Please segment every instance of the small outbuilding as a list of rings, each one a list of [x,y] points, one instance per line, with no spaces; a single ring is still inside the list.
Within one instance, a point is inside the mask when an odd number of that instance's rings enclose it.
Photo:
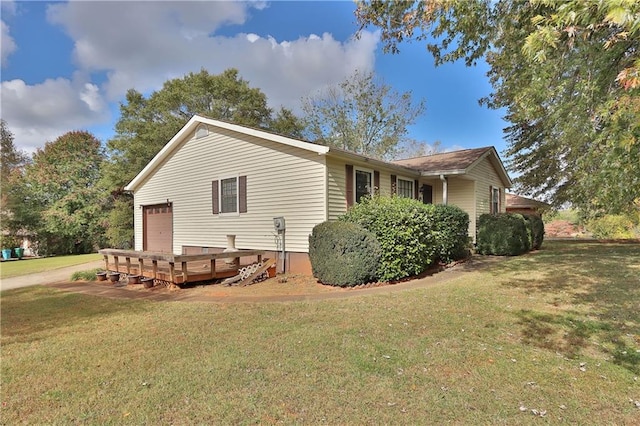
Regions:
[[[510,193],[506,193],[506,212],[511,213],[516,213],[541,216],[544,211],[549,210],[551,206],[544,202]]]

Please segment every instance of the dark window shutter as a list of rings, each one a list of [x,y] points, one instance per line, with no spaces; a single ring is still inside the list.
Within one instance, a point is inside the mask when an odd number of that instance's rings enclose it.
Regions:
[[[489,200],[490,214],[494,214],[495,213],[493,207],[493,186],[489,186]]]
[[[247,213],[247,176],[239,176],[238,183],[239,207],[239,213]]]
[[[353,165],[348,164],[345,166],[346,180],[345,178],[346,184],[346,200],[348,208],[354,204],[354,193],[353,170]]]
[[[397,194],[397,176],[392,174],[391,177],[391,194],[393,195]]]
[[[378,171],[374,171],[374,184],[373,182],[374,187],[372,193],[372,195],[376,195],[379,194],[380,188],[380,172]]]
[[[219,191],[218,180],[214,180],[213,182],[212,180],[212,213],[214,214],[218,214],[219,212]]]
[[[414,180],[414,197],[415,199],[419,199],[419,182],[418,180]]]

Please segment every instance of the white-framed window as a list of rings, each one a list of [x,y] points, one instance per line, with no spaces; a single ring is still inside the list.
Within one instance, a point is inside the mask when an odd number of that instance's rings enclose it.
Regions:
[[[238,213],[238,177],[231,177],[233,178],[220,179],[220,213]]]
[[[370,170],[356,168],[354,171],[355,177],[354,181],[355,189],[355,202],[358,203],[363,196],[367,195],[371,195],[373,192],[373,172]]]
[[[396,194],[400,197],[410,198],[414,198],[415,194],[414,185],[414,180],[398,177],[396,183]]]
[[[491,213],[495,214],[500,213],[500,188],[496,187],[491,187]]]

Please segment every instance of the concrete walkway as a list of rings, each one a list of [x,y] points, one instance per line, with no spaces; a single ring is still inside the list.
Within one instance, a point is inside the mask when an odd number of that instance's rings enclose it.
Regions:
[[[36,285],[42,285],[61,282],[70,280],[71,275],[75,272],[104,267],[104,261],[101,260],[47,271],[33,274],[2,279],[0,283],[0,291]]]

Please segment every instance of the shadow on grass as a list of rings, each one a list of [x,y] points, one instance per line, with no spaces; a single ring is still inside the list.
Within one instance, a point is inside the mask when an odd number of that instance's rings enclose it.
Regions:
[[[504,285],[523,290],[526,294],[542,296],[548,303],[562,312],[551,314],[522,309],[517,315],[522,328],[523,342],[555,351],[572,358],[579,356],[583,349],[596,344],[618,364],[637,374],[640,373],[640,316],[640,244],[591,242],[587,243],[554,242],[546,244],[544,249],[500,264],[489,271],[496,276],[509,277]]]
[[[130,311],[145,310],[140,303],[125,300],[121,301],[103,298],[57,291],[49,288],[36,286],[12,290],[4,291],[0,303],[0,309],[2,329],[2,340],[4,344],[11,342],[30,342],[40,339],[43,332],[48,332],[61,328],[71,327],[97,318],[110,316],[120,311]]]

